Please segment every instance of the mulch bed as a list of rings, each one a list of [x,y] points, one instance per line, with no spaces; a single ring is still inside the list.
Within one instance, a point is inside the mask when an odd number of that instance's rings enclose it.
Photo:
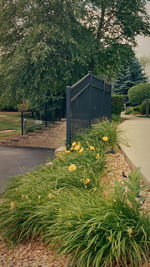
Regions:
[[[31,242],[27,242],[23,244],[21,244],[16,247],[12,249],[8,248],[2,240],[0,240],[0,267],[57,267],[65,267],[69,266],[70,258],[56,254],[56,251],[50,249],[45,245],[38,240],[35,240]],[[108,154],[107,157],[108,170],[103,178],[103,181],[109,181],[113,184],[116,179],[120,181],[127,178],[123,177],[123,175],[128,176],[130,170],[129,166],[125,157],[118,149],[115,154]],[[143,205],[144,209],[149,209],[150,205],[150,191],[148,188],[144,194],[148,197]],[[150,261],[148,266],[150,267]],[[141,266],[146,267],[146,265]]]

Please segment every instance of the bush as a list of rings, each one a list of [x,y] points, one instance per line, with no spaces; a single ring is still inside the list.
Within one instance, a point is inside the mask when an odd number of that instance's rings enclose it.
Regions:
[[[140,105],[133,107],[128,107],[125,112],[125,115],[133,114],[137,114],[140,113]]]
[[[111,96],[112,106],[112,113],[115,114],[120,114],[123,109],[124,97],[125,96],[121,95],[114,94]]]
[[[140,112],[140,105],[133,107],[133,110],[137,112]]]
[[[148,98],[150,98],[150,83],[143,83],[139,84],[130,88],[128,92],[128,93],[129,101],[130,99],[132,105],[138,105],[142,103],[142,101]]]
[[[140,112],[142,115],[146,114],[146,103],[147,102],[143,101],[140,106]],[[149,108],[150,106],[150,99],[149,101]],[[149,114],[150,112],[150,107],[149,109]]]
[[[128,107],[125,112],[125,115],[128,115],[133,113],[133,107]]]

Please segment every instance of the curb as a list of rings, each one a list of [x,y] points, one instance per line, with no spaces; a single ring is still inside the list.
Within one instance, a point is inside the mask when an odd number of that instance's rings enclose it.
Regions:
[[[134,171],[139,168],[135,166],[131,160],[127,155],[127,154],[121,145],[119,145],[119,147],[121,151],[125,157],[128,163],[130,168],[132,168],[130,169]],[[141,169],[139,172],[145,185],[147,185],[150,189],[150,182],[145,176],[142,172]]]

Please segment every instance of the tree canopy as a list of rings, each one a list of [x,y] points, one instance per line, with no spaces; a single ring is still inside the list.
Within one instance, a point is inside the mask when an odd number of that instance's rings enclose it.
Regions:
[[[138,34],[142,34],[146,36],[150,35],[150,28],[149,17],[145,8],[146,1],[140,0],[94,0],[90,1],[70,0],[29,0],[1,0],[0,5],[0,46],[2,55],[0,61],[0,76],[1,86],[0,90],[5,100],[13,99],[18,102],[23,96],[33,100],[32,102],[39,102],[44,103],[50,99],[54,99],[64,94],[66,85],[71,85],[84,75],[90,70],[98,75],[111,77],[115,75],[126,62],[133,53],[133,48],[136,44],[135,39]]]

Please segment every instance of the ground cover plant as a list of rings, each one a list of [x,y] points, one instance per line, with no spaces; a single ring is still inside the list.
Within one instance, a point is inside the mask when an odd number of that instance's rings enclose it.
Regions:
[[[102,182],[102,177],[107,166],[105,162],[106,154],[113,150],[120,140],[116,124],[104,121],[93,126],[83,134],[78,135],[70,148],[57,155],[50,165],[44,165],[38,168],[24,176],[15,178],[5,191],[0,202],[0,234],[4,240],[12,244],[20,243],[25,239],[27,240],[39,237],[50,245],[57,247],[61,253],[70,253],[72,257],[73,266],[91,267],[100,266],[126,266],[129,262],[131,266],[137,266],[146,258],[149,249],[150,227],[149,218],[142,210],[140,206],[142,199],[139,200],[138,196],[143,189],[140,185],[140,177],[137,171],[129,176],[129,182],[125,181],[124,184],[117,183],[114,189]]]

